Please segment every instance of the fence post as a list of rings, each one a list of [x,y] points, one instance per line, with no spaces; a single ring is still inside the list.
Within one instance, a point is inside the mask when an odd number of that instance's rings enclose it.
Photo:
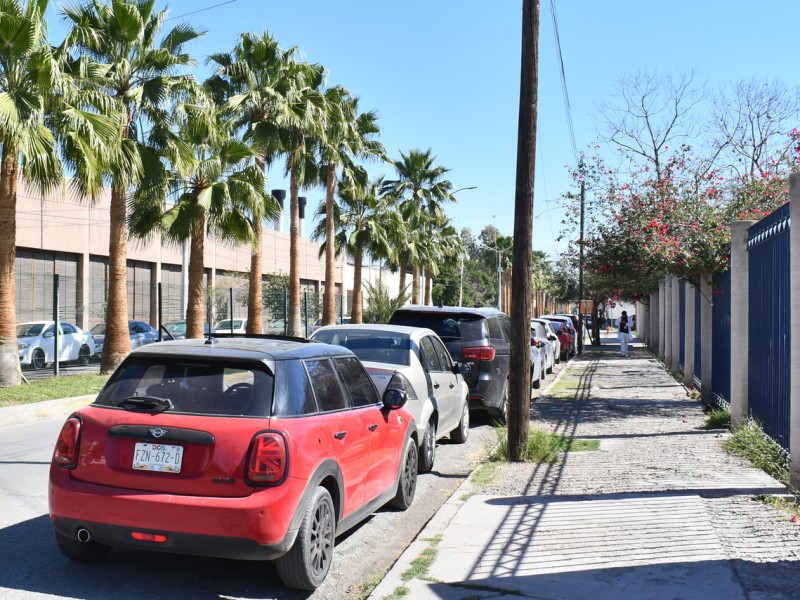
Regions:
[[[663,358],[665,355],[665,308],[666,304],[665,297],[665,280],[659,281],[658,298],[658,354],[659,358]]]
[[[671,276],[672,283],[671,285],[672,291],[670,303],[672,316],[671,323],[671,333],[671,369],[673,374],[678,374],[680,366],[680,283],[677,276]]]
[[[658,324],[659,302],[658,304],[659,295],[657,291],[650,294],[650,304],[651,308],[649,317],[650,319],[650,333],[649,346],[653,352],[657,354],[658,346]]]
[[[735,426],[746,419],[749,413],[748,383],[749,363],[748,341],[749,337],[749,261],[747,249],[748,228],[757,221],[748,220],[731,223],[731,321],[737,325],[731,328],[731,360],[730,402],[731,424]]]
[[[59,331],[60,327],[59,310],[59,274],[53,274],[53,317],[55,325],[54,328],[54,352],[53,369],[55,378],[59,376],[59,353],[61,341]]]
[[[696,295],[695,286],[688,281],[684,289],[685,299],[685,338],[684,342],[685,346],[684,355],[684,383],[687,389],[694,389],[695,360],[695,341],[696,325],[695,321],[696,299]]]
[[[672,276],[666,276],[664,280],[664,351],[663,355],[665,364],[671,369],[671,365],[673,352],[672,345],[672,324],[673,308],[672,297]]]
[[[790,463],[791,467],[790,482],[793,487],[800,487],[800,317],[800,260],[790,260],[790,309],[792,317],[790,324],[791,345],[790,350],[791,357],[790,382]],[[789,256],[795,258],[800,257],[800,174],[792,174],[790,180],[790,251]]]
[[[712,371],[713,351],[713,315],[712,308],[713,296],[712,275],[704,273],[700,275],[701,307],[701,364],[702,368],[701,381],[701,398],[706,402],[710,403],[712,398],[712,381],[713,375]]]

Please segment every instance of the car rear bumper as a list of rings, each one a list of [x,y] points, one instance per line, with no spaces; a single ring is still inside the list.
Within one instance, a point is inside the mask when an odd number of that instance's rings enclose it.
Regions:
[[[173,495],[112,488],[76,481],[66,469],[52,466],[49,489],[50,518],[57,532],[69,537],[76,537],[81,528],[87,529],[93,540],[101,544],[166,552],[225,558],[260,560],[277,558],[291,549],[298,531],[289,527],[297,501],[302,495],[306,482],[290,478],[279,486],[259,489],[247,497],[206,497]],[[132,537],[133,532],[165,535],[166,541],[160,543],[140,541]]]

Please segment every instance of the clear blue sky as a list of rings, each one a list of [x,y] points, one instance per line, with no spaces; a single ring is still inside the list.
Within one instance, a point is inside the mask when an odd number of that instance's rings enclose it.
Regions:
[[[390,3],[379,0],[238,0],[185,17],[197,28],[209,30],[206,36],[190,48],[199,60],[198,78],[206,77],[205,56],[232,48],[240,31],[270,31],[284,47],[298,45],[310,62],[319,62],[328,69],[328,84],[342,84],[361,98],[361,107],[379,112],[383,143],[393,158],[413,148],[432,149],[439,163],[449,168],[454,188],[478,186],[458,193],[458,204],[447,208],[457,227],[469,227],[475,235],[493,221],[504,236],[512,234],[514,197],[521,37],[521,0],[408,0]],[[617,78],[647,69],[669,74],[694,70],[698,79],[716,85],[746,79],[780,79],[789,85],[800,85],[800,71],[796,65],[796,26],[800,21],[800,3],[795,0],[643,2],[639,0],[555,0],[577,149],[584,150],[596,139],[596,103],[608,102]],[[555,200],[570,187],[567,166],[574,166],[559,76],[550,1],[541,2],[539,85],[539,119],[534,207],[534,247],[553,254],[563,246],[555,242],[562,217]],[[216,5],[225,0],[172,0],[169,14],[177,16]],[[51,40],[59,42],[63,34],[55,4],[50,6]],[[324,193],[313,189],[306,193],[312,212]],[[371,166],[370,176],[393,175],[389,166]],[[273,188],[288,187],[279,171],[269,177]]]

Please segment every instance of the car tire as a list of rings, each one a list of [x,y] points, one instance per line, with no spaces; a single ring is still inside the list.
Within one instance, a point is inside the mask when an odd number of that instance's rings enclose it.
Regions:
[[[91,354],[90,348],[86,345],[82,345],[79,351],[78,361],[80,365],[85,365],[89,364],[89,361]]]
[[[501,404],[499,408],[500,412],[499,417],[501,425],[506,425],[508,422],[509,407],[508,404],[508,381],[506,380],[504,384],[501,400]]]
[[[312,591],[321,585],[327,575],[333,556],[336,526],[334,505],[329,492],[323,487],[318,487],[307,507],[295,541],[288,553],[277,559],[276,566],[281,582],[288,587],[301,590]]]
[[[532,389],[539,389],[541,386],[541,376],[537,377],[534,377],[535,373],[535,369],[531,369],[531,383]],[[533,397],[533,394],[530,396]]]
[[[559,364],[561,360],[561,355],[559,352],[559,354],[554,356],[554,362],[555,364]]]
[[[553,372],[554,366],[554,362],[556,361],[553,361],[547,369],[546,368],[545,374],[552,374]]]
[[[45,367],[46,363],[46,359],[44,351],[38,348],[33,351],[31,362],[32,366],[36,369],[41,369]]]
[[[432,470],[434,463],[436,451],[436,424],[432,419],[428,424],[422,445],[420,446],[419,459],[419,473],[427,473]]]
[[[401,510],[405,510],[410,507],[413,501],[416,488],[418,469],[418,453],[417,444],[413,439],[409,439],[406,445],[406,449],[403,462],[400,468],[397,491],[395,497],[389,502],[389,506]]]
[[[113,546],[101,544],[93,541],[81,542],[75,537],[69,537],[58,532],[55,532],[56,544],[63,555],[72,560],[78,562],[97,562],[103,560],[111,550]]]
[[[466,443],[469,434],[470,420],[470,416],[468,402],[465,402],[460,421],[457,427],[450,434],[451,441],[458,444]]]

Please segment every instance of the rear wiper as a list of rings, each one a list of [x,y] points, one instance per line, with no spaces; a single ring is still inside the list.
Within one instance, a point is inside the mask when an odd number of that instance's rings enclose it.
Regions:
[[[144,409],[156,413],[174,410],[174,405],[170,399],[146,395],[144,396],[131,396],[121,401],[118,406],[124,409]]]

